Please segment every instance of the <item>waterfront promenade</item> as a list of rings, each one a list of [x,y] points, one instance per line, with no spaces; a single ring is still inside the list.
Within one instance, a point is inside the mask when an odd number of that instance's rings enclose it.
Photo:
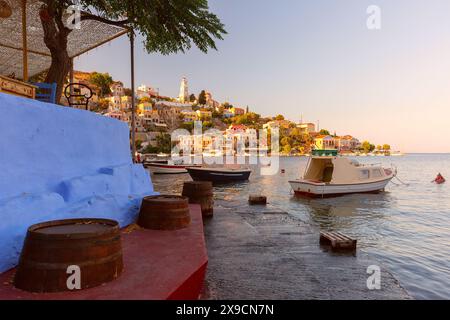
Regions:
[[[410,297],[391,274],[381,266],[381,290],[368,290],[366,283],[368,275],[366,271],[368,266],[374,264],[380,264],[358,251],[356,256],[326,252],[319,245],[319,234],[316,230],[275,207],[249,206],[245,203],[227,202],[219,200],[216,204],[214,218],[205,222],[205,235],[209,260],[205,286],[201,299],[384,299],[410,299]]]

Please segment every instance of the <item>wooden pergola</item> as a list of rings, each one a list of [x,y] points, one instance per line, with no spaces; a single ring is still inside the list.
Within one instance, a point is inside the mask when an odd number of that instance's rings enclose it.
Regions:
[[[44,42],[44,33],[40,19],[40,13],[42,2],[38,0],[0,0],[9,6],[11,12],[5,16],[0,15],[0,75],[17,77],[27,82],[30,77],[38,74],[48,69],[51,64],[51,54]],[[127,28],[116,26],[93,20],[81,21],[79,29],[73,29],[68,38],[67,50],[73,66],[73,59],[115,39],[126,34],[130,34],[131,61],[130,61],[132,89],[134,93],[134,34]],[[133,155],[135,157],[135,102],[132,98],[132,128],[131,132]],[[71,81],[73,74],[73,69],[71,75]]]
[[[51,60],[50,52],[43,41],[44,35],[39,15],[42,3],[38,0],[3,0],[10,4],[12,11],[12,15],[6,18],[0,18],[0,73],[5,75],[14,73],[18,77],[25,81],[31,76],[46,70],[50,66]],[[69,55],[72,59],[128,33],[128,29],[103,23],[98,21],[82,21],[80,29],[74,29],[70,34],[68,38],[68,51]]]

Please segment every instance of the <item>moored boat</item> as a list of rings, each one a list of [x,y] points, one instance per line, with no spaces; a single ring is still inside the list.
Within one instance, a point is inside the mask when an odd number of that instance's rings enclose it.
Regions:
[[[206,168],[190,167],[186,169],[194,181],[211,181],[214,183],[221,183],[243,181],[248,180],[251,173],[251,169],[240,169],[218,168]]]
[[[186,169],[189,167],[200,167],[200,165],[189,164],[185,164],[181,162],[176,162],[169,160],[161,160],[159,161],[145,161],[144,163],[144,167],[150,169],[151,172],[155,174],[181,174],[189,172]]]
[[[309,161],[302,179],[288,181],[296,194],[312,196],[335,196],[356,193],[376,193],[384,190],[386,186],[396,174],[396,170],[391,168],[384,168],[380,165],[362,165],[357,161],[345,157],[337,156],[337,151],[331,150],[315,150]]]

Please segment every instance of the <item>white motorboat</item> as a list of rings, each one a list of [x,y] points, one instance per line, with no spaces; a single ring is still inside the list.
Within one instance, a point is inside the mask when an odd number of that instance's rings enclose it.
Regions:
[[[327,153],[322,150],[314,150],[313,154],[310,158],[302,179],[293,180],[289,182],[294,192],[298,194],[312,196],[335,196],[356,193],[376,193],[384,190],[386,186],[396,174],[396,170],[392,168],[384,168],[380,165],[364,165],[355,160],[350,159],[346,157],[337,156],[337,151],[332,150]]]
[[[186,168],[195,167],[200,167],[200,165],[186,164],[181,161],[163,160],[158,160],[154,161],[145,161],[143,165],[147,168],[154,174],[180,174],[188,172]]]

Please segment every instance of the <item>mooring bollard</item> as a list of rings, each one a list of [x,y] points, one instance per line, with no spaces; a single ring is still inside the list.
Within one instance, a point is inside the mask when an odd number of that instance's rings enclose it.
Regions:
[[[151,196],[143,198],[139,215],[138,222],[137,220],[138,225],[146,229],[159,230],[176,230],[188,227],[191,223],[191,219],[189,211],[188,198],[174,195],[161,195],[157,196]]]
[[[213,216],[213,207],[214,203],[213,194],[213,187],[212,182],[208,181],[192,181],[190,182],[184,182],[183,188],[182,195],[189,198],[189,203],[194,204],[200,204],[203,217],[209,217]]]
[[[105,219],[69,219],[45,222],[33,225],[28,229],[16,274],[14,278],[14,286],[25,291],[36,292],[58,292],[95,287],[114,280],[122,273],[123,267],[122,249],[120,231],[118,222]],[[75,279],[72,284],[69,278]]]
[[[252,205],[266,205],[267,203],[267,198],[266,196],[254,195],[250,195],[249,198],[249,204]]]

